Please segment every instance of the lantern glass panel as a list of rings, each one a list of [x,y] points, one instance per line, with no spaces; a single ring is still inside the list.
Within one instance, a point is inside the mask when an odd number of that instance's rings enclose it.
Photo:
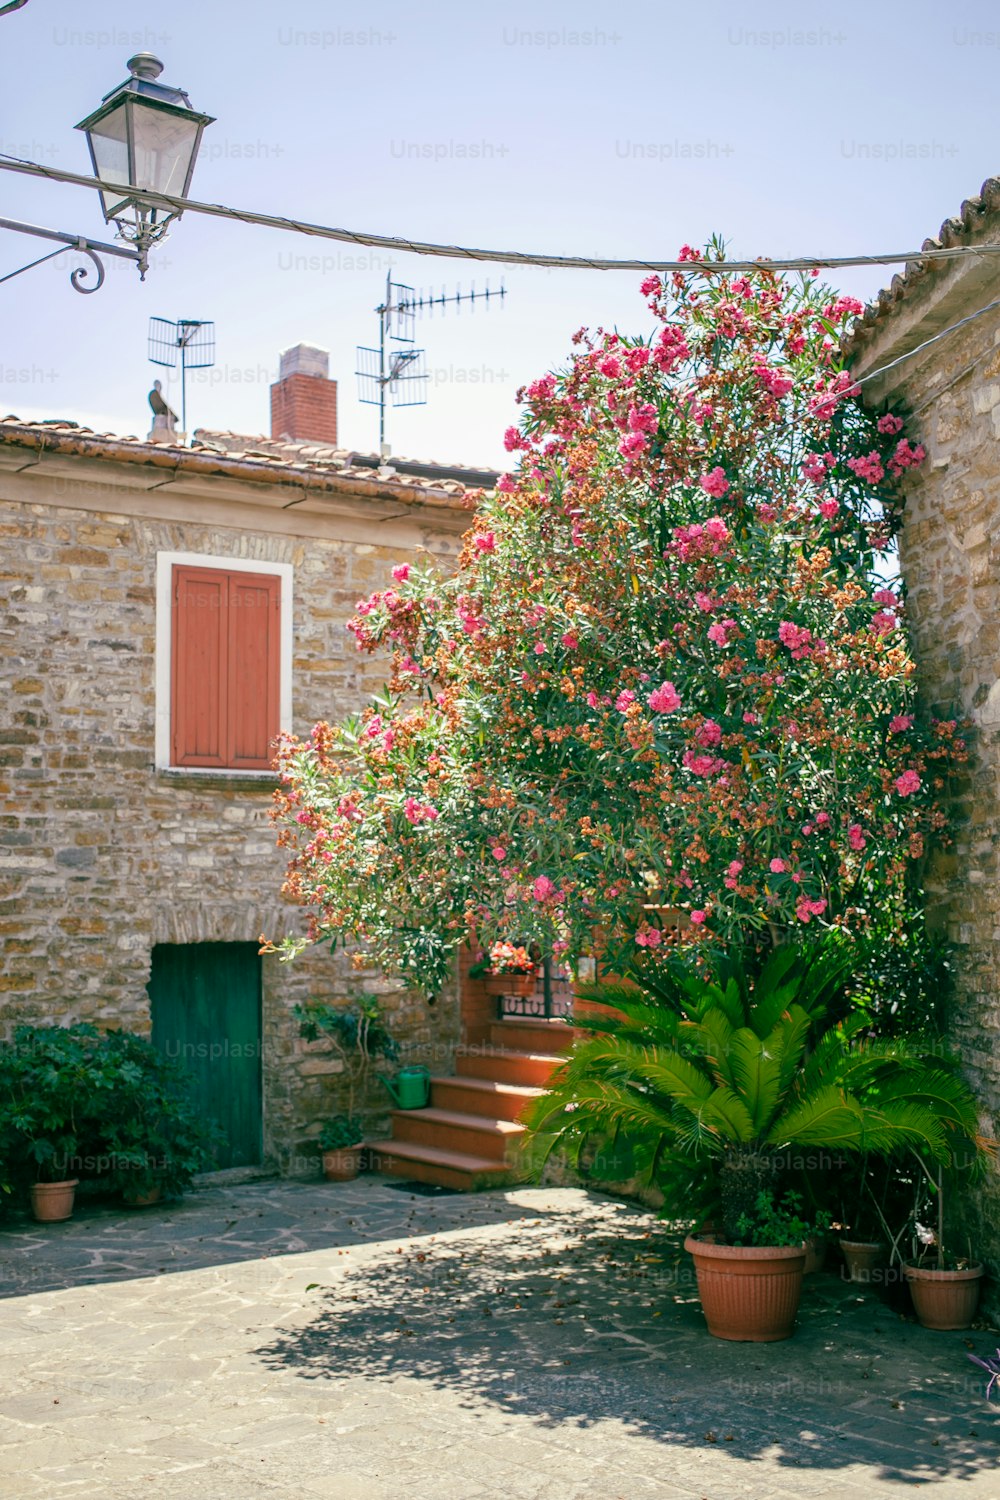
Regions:
[[[135,165],[134,186],[175,196],[183,196],[202,127],[201,118],[192,119],[158,109],[146,107],[138,99],[133,105],[133,118]]]

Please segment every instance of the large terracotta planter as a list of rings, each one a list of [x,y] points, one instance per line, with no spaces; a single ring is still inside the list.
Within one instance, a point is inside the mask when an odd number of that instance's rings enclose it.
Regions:
[[[791,1336],[801,1296],[806,1254],[804,1246],[776,1247],[739,1247],[713,1242],[691,1234],[684,1245],[694,1258],[700,1299],[710,1334],[729,1341],[764,1342],[783,1340]]]
[[[970,1327],[978,1307],[981,1279],[985,1268],[980,1264],[964,1270],[948,1271],[904,1263],[903,1271],[908,1283],[919,1322],[927,1329],[943,1331],[964,1329]]]
[[[360,1144],[356,1146],[340,1148],[322,1153],[323,1177],[328,1181],[349,1181],[357,1177],[360,1166],[361,1148]]]
[[[78,1178],[54,1183],[38,1183],[31,1187],[31,1200],[33,1216],[38,1222],[58,1222],[69,1219],[73,1212],[75,1189],[78,1184]]]
[[[505,996],[527,998],[534,994],[537,986],[536,975],[512,974],[488,974],[483,977],[487,994],[494,996]]]
[[[861,1284],[869,1284],[882,1280],[886,1254],[886,1245],[880,1242],[852,1241],[841,1237],[839,1243],[844,1256],[848,1280]]]

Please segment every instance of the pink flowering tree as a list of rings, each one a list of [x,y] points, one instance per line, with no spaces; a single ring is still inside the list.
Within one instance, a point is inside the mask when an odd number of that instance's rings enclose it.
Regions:
[[[869,412],[838,357],[839,336],[860,305],[804,279],[728,273],[714,244],[717,271],[643,283],[656,330],[650,337],[579,333],[570,364],[527,388],[523,421],[505,437],[517,468],[481,501],[453,576],[402,564],[349,624],[360,650],[393,653],[387,692],[352,722],[282,744],[277,815],[291,856],[288,891],[311,910],[310,938],[354,939],[368,958],[436,990],[461,942],[530,941],[569,961],[594,952],[609,968],[649,973],[672,941],[772,940],[819,926],[865,928],[903,910],[930,836],[946,834],[941,792],[964,749],[953,722],[922,717],[915,699],[901,588],[890,567],[905,474],[925,457],[894,411]]]

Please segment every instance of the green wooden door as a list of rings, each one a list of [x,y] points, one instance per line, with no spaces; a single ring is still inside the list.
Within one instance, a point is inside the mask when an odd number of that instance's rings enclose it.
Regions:
[[[258,947],[256,943],[203,943],[184,945],[158,945],[153,948],[150,985],[153,1043],[190,1072],[192,1097],[203,1116],[216,1122],[224,1137],[214,1160],[217,1168],[259,1164],[262,1152],[261,1032],[261,980]]]

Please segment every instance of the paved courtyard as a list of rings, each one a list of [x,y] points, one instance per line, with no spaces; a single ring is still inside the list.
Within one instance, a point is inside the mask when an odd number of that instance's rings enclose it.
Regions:
[[[526,1189],[428,1197],[364,1178],[348,1186],[269,1183],[199,1189],[179,1205],[136,1213],[87,1206],[66,1226],[15,1223],[0,1231],[0,1333],[4,1394],[0,1406],[0,1494],[7,1500],[245,1500],[249,1497],[348,1500],[641,1500],[776,1500],[780,1497],[881,1498],[932,1485],[942,1497],[1000,1500],[1000,1407],[989,1409],[967,1350],[992,1353],[1000,1333],[931,1334],[829,1273],[808,1279],[799,1330],[788,1344],[722,1344],[705,1333],[690,1269],[662,1224],[634,1206],[574,1189]]]

